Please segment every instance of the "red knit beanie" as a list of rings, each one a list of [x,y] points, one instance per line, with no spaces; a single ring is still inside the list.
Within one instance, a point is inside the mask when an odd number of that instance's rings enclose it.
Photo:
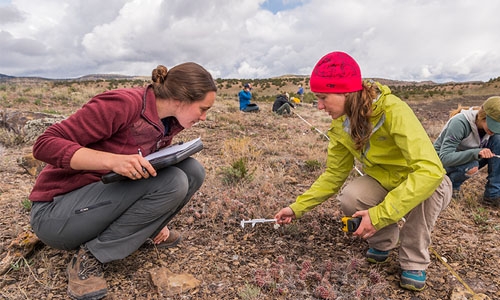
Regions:
[[[362,80],[360,68],[354,59],[344,52],[331,52],[320,59],[317,63],[312,72],[310,80],[310,87],[312,92],[317,93],[347,93],[362,90]]]

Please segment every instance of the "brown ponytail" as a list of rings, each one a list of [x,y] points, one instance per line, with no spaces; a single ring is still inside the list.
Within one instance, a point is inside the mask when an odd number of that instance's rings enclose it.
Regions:
[[[346,94],[345,110],[346,114],[349,118],[350,124],[350,135],[355,144],[355,148],[358,150],[362,149],[368,141],[370,137],[372,129],[372,125],[370,122],[370,118],[372,114],[372,103],[377,94],[375,85],[364,81],[362,85],[362,90]]]

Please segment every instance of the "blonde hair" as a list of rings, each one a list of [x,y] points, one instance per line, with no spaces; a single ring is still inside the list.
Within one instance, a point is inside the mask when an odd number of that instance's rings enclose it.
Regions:
[[[373,100],[377,97],[376,85],[365,81],[362,84],[362,90],[346,94],[345,110],[346,114],[349,118],[350,124],[350,133],[351,137],[354,142],[356,150],[362,149],[368,141],[371,135],[372,127],[370,120],[373,111],[372,104]]]
[[[468,109],[478,110],[477,119],[478,121],[485,120],[486,118],[486,113],[482,107],[474,106],[462,106],[460,103],[457,108],[451,111],[450,110],[449,116],[450,118],[458,114],[463,110],[470,110]]]

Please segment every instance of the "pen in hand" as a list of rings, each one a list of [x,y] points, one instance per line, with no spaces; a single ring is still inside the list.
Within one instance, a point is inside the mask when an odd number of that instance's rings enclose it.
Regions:
[[[146,168],[143,166],[142,165],[142,170],[144,174],[147,174],[148,173]],[[141,157],[142,155],[143,157],[141,149],[139,147],[138,152],[138,153]]]

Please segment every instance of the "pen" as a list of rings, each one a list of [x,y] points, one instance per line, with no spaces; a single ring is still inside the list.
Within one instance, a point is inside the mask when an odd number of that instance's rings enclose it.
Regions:
[[[143,173],[147,173],[147,170],[143,165],[142,168]],[[138,153],[141,157],[142,155],[143,157],[141,149],[139,147],[138,152]]]

